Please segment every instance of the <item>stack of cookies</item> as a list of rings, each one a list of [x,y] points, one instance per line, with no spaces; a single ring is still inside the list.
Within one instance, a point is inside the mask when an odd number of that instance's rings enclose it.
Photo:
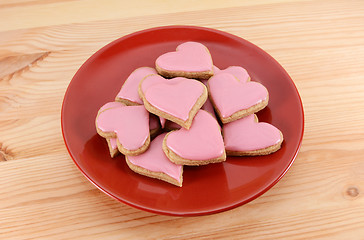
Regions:
[[[250,156],[270,154],[280,149],[283,138],[282,132],[270,124],[259,122],[255,113],[266,107],[270,98],[267,89],[260,83],[251,81],[249,74],[245,69],[239,66],[232,66],[222,70],[214,66],[209,50],[202,43],[192,42],[186,42],[177,46],[176,51],[163,54],[157,58],[155,68],[141,67],[132,72],[123,85],[114,102],[106,103],[98,112],[96,119],[96,127],[98,134],[107,140],[111,156],[115,156],[120,152],[125,155],[126,162],[132,170],[143,175],[160,179],[178,186],[182,186],[183,165],[196,166],[226,161],[226,156]]]

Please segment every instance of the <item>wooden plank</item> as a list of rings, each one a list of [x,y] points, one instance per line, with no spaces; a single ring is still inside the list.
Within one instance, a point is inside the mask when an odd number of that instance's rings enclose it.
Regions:
[[[304,0],[258,0],[253,3],[250,1],[230,0],[222,1],[195,1],[191,0],[181,1],[172,1],[174,2],[160,0],[152,1],[145,0],[133,1],[126,1],[110,0],[106,1],[101,4],[98,0],[86,0],[82,1],[68,0],[36,1],[24,1],[14,2],[10,1],[6,3],[0,4],[0,16],[8,20],[5,22],[0,22],[0,31],[38,27],[81,22],[100,21],[114,19],[125,19],[137,17],[153,16],[168,13],[181,13],[191,11],[195,12],[203,10],[234,7],[263,5],[275,3],[296,2],[300,2]]]
[[[101,238],[120,237],[134,239],[157,238],[162,237],[166,239],[200,239],[212,237],[223,238],[243,236],[256,239],[275,238],[305,239],[327,236],[336,237],[338,232],[351,239],[355,239],[364,227],[364,198],[354,193],[364,186],[364,164],[356,159],[364,154],[364,150],[352,152],[349,158],[346,151],[307,151],[303,150],[291,170],[278,185],[256,200],[246,205],[230,211],[208,216],[187,218],[162,216],[140,211],[118,202],[103,194],[84,178],[65,153],[53,153],[48,155],[3,163],[0,169],[2,179],[0,191],[0,205],[2,206],[0,224],[4,238],[12,238],[18,236],[27,236],[27,238],[46,238],[52,236],[59,238],[88,238],[94,235]]]

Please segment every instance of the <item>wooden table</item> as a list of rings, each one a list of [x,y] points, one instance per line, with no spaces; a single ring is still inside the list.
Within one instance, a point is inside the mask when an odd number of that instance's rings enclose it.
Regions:
[[[1,0],[0,8],[0,239],[234,239],[364,239],[364,12],[364,1],[307,1],[303,0],[215,1],[143,1],[54,0],[50,1],[22,0]],[[264,49],[282,64],[294,81],[302,97],[305,113],[305,133],[301,150],[293,166],[281,181],[265,194],[248,204],[223,213],[199,217],[174,217],[157,215],[132,208],[105,195],[87,180],[76,167],[68,154],[62,138],[60,123],[60,112],[63,96],[71,79],[80,65],[98,49],[115,39],[138,30],[168,24],[198,25],[223,30],[247,39]]]

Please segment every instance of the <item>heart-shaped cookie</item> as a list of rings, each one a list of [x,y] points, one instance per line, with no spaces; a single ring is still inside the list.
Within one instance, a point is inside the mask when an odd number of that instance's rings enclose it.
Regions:
[[[195,42],[185,42],[185,43],[178,45],[175,52],[169,52],[162,55],[157,58],[156,63],[156,68],[158,73],[166,77],[182,77],[200,79],[206,79],[210,78],[213,74],[213,64],[211,56],[209,51],[203,44]]]
[[[155,137],[160,131],[160,127],[157,116],[154,115],[150,113],[149,116],[149,124],[150,134],[151,138]],[[107,142],[109,149],[111,157],[113,157],[117,156],[119,152],[118,150],[116,137],[108,137],[110,138],[105,138]],[[126,105],[120,102],[108,102],[101,107],[98,112],[98,115],[102,112],[108,109],[112,108],[116,108],[126,106]]]
[[[159,122],[157,116],[150,114],[149,118],[149,122],[150,136],[152,138],[156,137],[159,134],[160,130]],[[110,154],[112,158],[118,155],[119,151],[118,152],[117,139],[116,137],[114,138],[106,138],[107,143],[109,148]]]
[[[166,156],[162,148],[163,140],[166,134],[164,133],[155,138],[151,143],[147,151],[140,155],[136,156],[126,156],[126,161],[129,167],[134,171],[140,174],[150,177],[155,178],[166,181],[170,183],[181,187],[183,179],[182,177],[183,171],[183,166],[172,163]]]
[[[283,139],[283,135],[279,129],[268,123],[258,122],[258,119],[254,113],[244,118],[234,121],[223,126],[223,132],[225,147],[228,156],[245,156],[266,155],[274,152],[280,149]]]
[[[231,74],[222,72],[223,73],[218,73],[209,79],[208,84],[209,93],[210,99],[223,123],[227,123],[242,118],[251,114],[257,112],[267,106],[269,97],[267,89],[261,84],[257,82],[249,82],[243,83],[239,82],[237,78]]]
[[[187,129],[191,126],[192,121],[195,115],[205,102],[208,96],[207,89],[204,84],[199,81],[180,77],[169,79],[165,79],[158,75],[149,75],[140,83],[139,90],[140,97],[141,97],[147,110],[156,115],[165,118],[178,124]]]
[[[154,68],[146,67],[140,67],[133,71],[126,80],[121,88],[120,92],[116,95],[115,101],[121,102],[127,105],[141,105],[144,103],[143,102],[140,98],[138,93],[138,89],[140,81],[150,74],[157,74],[156,70]]]
[[[167,134],[163,142],[163,149],[168,158],[173,162],[177,164],[188,165],[203,165],[211,163],[221,162],[226,160],[226,156],[223,139],[221,133],[220,126],[214,117],[209,113],[201,109],[196,115],[190,129],[189,130],[181,128],[181,129],[173,131]]]
[[[96,118],[96,129],[99,135],[106,138],[117,138],[117,145],[120,152],[126,155],[137,155],[147,150],[150,143],[149,122],[149,114],[143,106],[125,106],[119,102],[119,105],[112,108],[104,108],[104,110],[99,112]],[[113,106],[117,104],[109,104]]]

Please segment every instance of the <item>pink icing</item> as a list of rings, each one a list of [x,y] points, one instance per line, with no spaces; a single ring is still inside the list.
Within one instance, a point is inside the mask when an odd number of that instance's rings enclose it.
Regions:
[[[113,150],[117,149],[117,138],[109,138],[109,140],[111,147]]]
[[[277,128],[272,125],[268,123],[261,122],[257,123],[254,118],[254,113],[244,118],[228,123],[223,126],[223,131],[225,146],[227,150],[236,151],[249,151],[263,149],[273,145],[277,144],[282,140],[280,132]]]
[[[221,70],[216,66],[214,64],[213,69],[214,74],[215,74],[219,71]]]
[[[161,126],[163,129],[165,127],[166,119],[161,117],[159,117]]]
[[[156,108],[175,117],[185,121],[189,118],[189,113],[193,107],[196,103],[199,97],[203,94],[205,86],[201,82],[181,77],[172,78],[167,80],[162,77],[158,75],[151,75],[146,78],[142,83],[141,88],[147,101]],[[155,84],[150,84],[151,81]]]
[[[160,68],[171,71],[197,72],[211,71],[213,66],[211,56],[207,48],[203,44],[195,42],[186,42],[181,44],[177,47],[176,52],[169,52],[164,54],[157,58],[156,63]]]
[[[112,108],[110,108],[100,113],[96,121],[97,127],[104,132],[115,132],[117,135],[118,142],[125,148],[129,150],[135,150],[143,146],[149,135],[149,113],[145,110],[144,106],[127,106]]]
[[[152,86],[156,84],[164,83],[169,80],[167,79],[166,79],[159,75],[155,74],[156,75],[151,75],[146,77],[142,82],[140,86],[140,90],[141,90],[144,95],[146,91],[146,90]]]
[[[224,149],[224,144],[220,129],[220,127],[215,119],[207,112],[203,110],[199,110],[194,119],[190,129],[188,130],[182,128],[179,130],[174,131],[169,134],[166,140],[167,146],[175,153],[183,158],[191,160],[208,160],[212,159],[217,158],[223,155]]]
[[[109,102],[105,104],[99,109],[99,113],[107,109],[112,108],[116,108],[126,106],[122,103],[118,102]]]
[[[178,165],[171,162],[166,156],[162,148],[163,142],[164,136],[165,138],[166,133],[164,133],[155,138],[151,143],[147,151],[140,155],[134,156],[128,156],[128,160],[135,165],[154,172],[161,172],[166,174],[180,182],[180,178],[182,173],[183,167],[182,165]]]
[[[214,108],[209,98],[208,98],[204,104],[201,109],[205,110],[210,113],[211,113],[214,118],[216,118],[215,111],[214,113]],[[203,82],[206,87],[207,85],[208,80],[201,80],[202,84]]]
[[[122,87],[120,91],[117,95],[116,98],[126,99],[133,102],[140,104],[143,104],[143,102],[140,98],[138,94],[138,90],[139,84],[142,79],[148,75],[153,74],[157,74],[156,70],[154,68],[146,67],[140,67],[142,68],[138,68],[132,72],[126,80]]]
[[[214,72],[215,74],[220,73],[229,73],[235,76],[240,82],[245,83],[249,81],[250,81],[250,77],[247,71],[243,68],[239,66],[231,66],[223,70],[218,70]]]
[[[234,113],[238,111],[243,109],[247,109],[265,100],[268,96],[268,92],[266,88],[261,84],[256,82],[249,82],[242,84],[238,81],[236,77],[228,73],[223,72],[215,75],[209,79],[208,83],[210,94],[217,108],[220,112],[223,118],[228,117]]]

